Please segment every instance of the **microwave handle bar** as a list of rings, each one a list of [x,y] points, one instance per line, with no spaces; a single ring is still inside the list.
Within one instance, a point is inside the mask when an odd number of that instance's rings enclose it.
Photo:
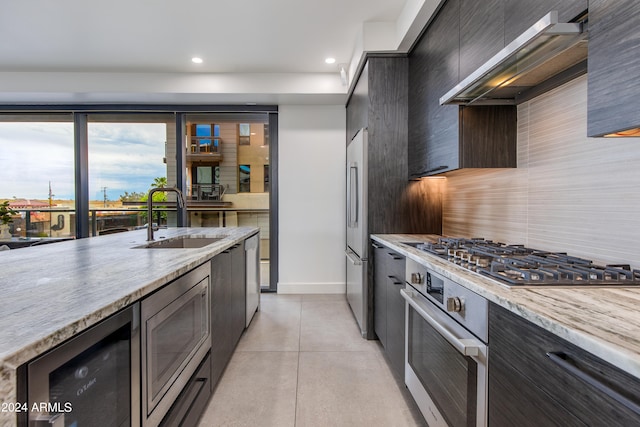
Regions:
[[[450,332],[428,314],[414,299],[412,291],[408,291],[405,289],[401,289],[400,292],[402,296],[412,308],[414,308],[423,319],[428,323],[454,347],[460,353],[466,356],[476,357],[485,352],[484,350],[486,346],[478,340],[472,339],[461,339]]]

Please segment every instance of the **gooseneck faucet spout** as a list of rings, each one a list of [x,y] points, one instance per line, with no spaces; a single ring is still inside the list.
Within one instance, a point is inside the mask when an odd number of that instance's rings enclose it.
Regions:
[[[147,241],[154,241],[153,232],[153,197],[152,197],[155,192],[173,192],[177,194],[177,204],[179,208],[184,208],[185,202],[183,194],[178,188],[174,187],[156,187],[149,190],[147,201],[147,217],[148,221],[147,232]]]

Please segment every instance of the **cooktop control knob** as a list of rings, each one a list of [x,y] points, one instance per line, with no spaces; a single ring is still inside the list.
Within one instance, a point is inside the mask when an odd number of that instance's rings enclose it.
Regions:
[[[421,273],[417,272],[415,273],[411,273],[411,284],[420,285],[424,283],[424,275]]]
[[[460,298],[458,297],[450,297],[448,298],[447,299],[447,311],[450,312],[461,312],[463,309],[463,304]]]

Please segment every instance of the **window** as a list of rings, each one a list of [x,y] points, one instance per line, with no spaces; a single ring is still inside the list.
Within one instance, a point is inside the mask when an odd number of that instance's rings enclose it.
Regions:
[[[264,124],[264,134],[263,139],[264,143],[263,144],[264,146],[268,146],[269,144],[269,126],[268,124]]]
[[[239,141],[239,145],[250,145],[250,139],[251,133],[250,124],[246,123],[241,123],[238,125],[239,131],[238,129]]]
[[[251,192],[250,179],[250,174],[251,170],[250,165],[239,165],[239,193],[247,192]]]
[[[117,122],[118,117],[110,117],[108,121],[99,115],[92,115],[88,124],[89,174],[89,207],[95,222],[92,227],[99,234],[106,233],[116,230],[132,229],[147,222],[146,213],[144,209],[149,189],[154,186],[175,186],[175,178],[167,179],[168,168],[164,161],[165,155],[165,142],[168,138],[166,123],[124,122]],[[169,225],[175,225],[175,212],[163,212],[159,208],[153,221],[163,224],[168,220]],[[172,195],[161,193],[154,193],[154,201],[171,200]]]
[[[0,116],[0,183],[0,202],[8,200],[11,208],[20,214],[14,217],[9,229],[13,237],[70,237],[75,235],[74,132],[71,115],[25,116]]]
[[[218,152],[220,141],[219,139],[220,135],[220,125],[208,123],[206,124],[193,124],[191,127],[191,136],[190,151],[195,154],[202,153],[213,153]]]

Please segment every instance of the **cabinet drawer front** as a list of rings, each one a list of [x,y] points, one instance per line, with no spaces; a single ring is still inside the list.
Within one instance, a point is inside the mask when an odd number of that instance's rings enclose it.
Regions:
[[[640,421],[640,414],[619,401],[629,398],[631,406],[640,404],[640,380],[628,374],[568,342],[502,308],[491,304],[490,315],[489,342],[493,358],[499,357],[505,360],[524,377],[535,384],[553,399],[588,425],[638,425]],[[574,371],[591,380],[592,385],[566,368],[573,366]],[[611,393],[619,393],[623,399],[612,398]],[[596,385],[603,385],[610,390],[606,391]]]
[[[404,280],[405,268],[405,258],[402,256],[390,250],[386,250],[385,252],[387,276],[393,276],[402,281]]]
[[[489,387],[488,423],[492,427],[529,427],[552,426],[565,427],[584,426],[586,425],[557,403],[555,399],[540,388],[517,370],[506,360],[494,354],[491,348],[488,379]]]

